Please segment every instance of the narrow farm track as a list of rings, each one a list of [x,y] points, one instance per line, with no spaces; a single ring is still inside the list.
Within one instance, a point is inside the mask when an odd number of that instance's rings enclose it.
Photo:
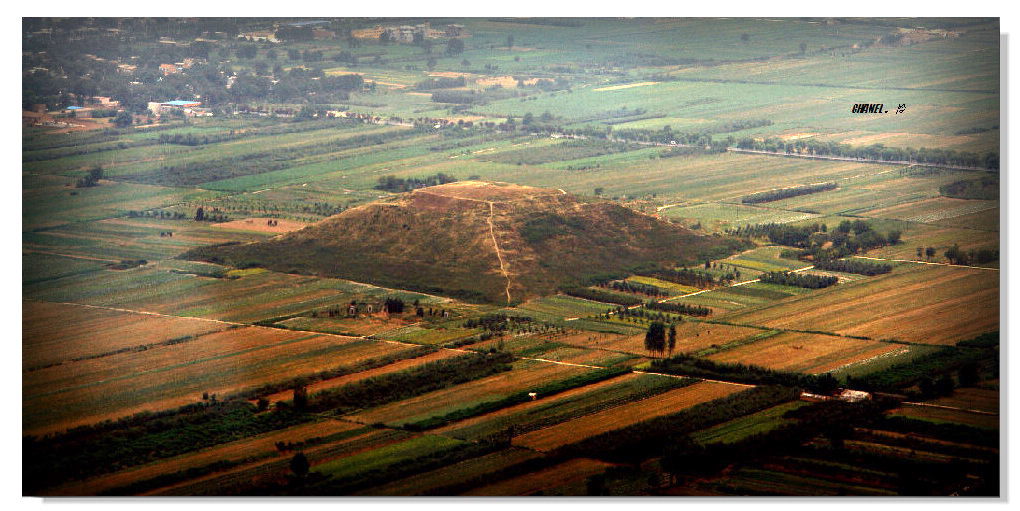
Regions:
[[[500,269],[507,281],[506,289],[507,301],[508,306],[511,302],[511,297],[510,292],[511,280],[506,268],[505,263],[494,232],[494,225],[492,221],[494,214],[494,202],[489,201],[488,203],[490,211],[487,221],[490,229],[490,233],[500,265]]]
[[[901,403],[905,405],[943,409],[963,412],[981,415],[994,416],[998,416],[998,413],[985,411],[984,410],[970,409],[930,403],[908,402],[905,401]]]
[[[899,262],[921,264],[929,265],[944,266],[959,268],[963,268],[992,271],[1000,271],[1000,268],[970,266],[966,265],[957,265],[945,263],[940,263],[914,260],[894,259],[881,258],[862,256],[851,256],[853,257],[863,259],[883,261]]]

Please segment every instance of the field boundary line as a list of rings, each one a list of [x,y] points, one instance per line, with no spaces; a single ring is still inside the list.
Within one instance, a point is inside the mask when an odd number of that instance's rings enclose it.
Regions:
[[[905,401],[901,404],[912,406],[923,407],[927,407],[957,411],[961,411],[980,415],[995,416],[999,416],[999,413],[985,411],[983,410],[970,409],[930,403],[908,402]]]
[[[851,257],[857,258],[882,261],[902,262],[919,264],[943,266],[962,268],[966,268],[993,271],[1000,271],[1000,268],[982,267],[963,265],[957,265],[946,263],[941,263],[913,260],[895,259],[881,258],[862,256],[855,256],[857,255]]]

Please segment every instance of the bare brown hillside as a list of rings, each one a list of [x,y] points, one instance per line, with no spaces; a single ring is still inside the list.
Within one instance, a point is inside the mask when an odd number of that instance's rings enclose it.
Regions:
[[[515,302],[555,291],[558,287],[582,284],[596,275],[622,274],[634,266],[691,263],[739,249],[735,241],[697,235],[685,229],[609,202],[586,202],[559,191],[502,183],[465,181],[416,190],[387,201],[357,207],[298,231],[266,241],[240,245],[205,247],[191,251],[185,257],[242,266],[261,266],[280,271],[332,276],[393,287],[437,293],[467,299],[500,303]]]

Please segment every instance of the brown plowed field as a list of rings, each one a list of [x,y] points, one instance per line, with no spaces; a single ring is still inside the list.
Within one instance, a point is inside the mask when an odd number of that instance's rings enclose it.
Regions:
[[[633,402],[543,429],[531,432],[513,439],[513,444],[541,451],[546,451],[608,431],[620,429],[645,420],[675,412],[705,402],[720,398],[746,389],[746,387],[712,382],[701,382],[686,387],[670,391],[644,400]]]

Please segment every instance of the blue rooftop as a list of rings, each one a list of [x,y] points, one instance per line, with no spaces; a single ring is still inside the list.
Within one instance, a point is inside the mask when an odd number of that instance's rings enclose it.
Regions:
[[[197,101],[179,100],[167,101],[169,102],[162,103],[163,105],[178,106],[185,106],[194,104],[198,103]]]
[[[66,108],[70,110],[84,109],[82,108],[84,107],[76,106],[70,106]]]

